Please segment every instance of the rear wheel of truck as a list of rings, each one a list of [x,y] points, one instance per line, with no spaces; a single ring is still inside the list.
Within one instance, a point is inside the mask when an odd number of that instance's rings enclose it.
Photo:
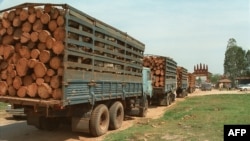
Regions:
[[[124,110],[123,106],[121,102],[117,101],[118,102],[113,103],[111,107],[109,109],[109,114],[110,118],[109,129],[114,130],[120,128],[122,124],[124,117]]]
[[[109,123],[110,120],[109,113],[107,106],[103,104],[101,104],[96,107],[95,108],[92,112],[90,122],[90,132],[93,136],[98,137],[96,136],[100,136],[104,134],[108,131]]]

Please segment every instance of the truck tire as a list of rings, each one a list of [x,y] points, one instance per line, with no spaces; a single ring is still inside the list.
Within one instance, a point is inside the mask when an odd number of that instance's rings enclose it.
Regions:
[[[108,131],[109,123],[110,120],[109,113],[107,106],[103,104],[101,104],[96,107],[95,108],[92,112],[90,122],[90,132],[93,136],[98,137],[96,136],[100,136],[104,134]]]
[[[146,116],[148,109],[148,101],[146,98],[145,100],[141,100],[139,111],[139,116],[142,117],[146,117]],[[144,102],[143,103],[143,101],[144,101]]]
[[[121,102],[117,101],[118,102],[113,103],[111,107],[109,109],[109,114],[110,118],[109,129],[114,130],[120,128],[122,124],[124,117],[124,110],[123,106]]]

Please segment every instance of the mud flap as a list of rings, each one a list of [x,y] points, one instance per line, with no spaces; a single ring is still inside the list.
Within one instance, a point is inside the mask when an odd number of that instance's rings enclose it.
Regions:
[[[74,117],[72,117],[72,122],[71,127],[72,125],[72,131],[75,132],[84,132],[89,133],[90,131],[89,127],[89,123],[90,119],[88,118]]]

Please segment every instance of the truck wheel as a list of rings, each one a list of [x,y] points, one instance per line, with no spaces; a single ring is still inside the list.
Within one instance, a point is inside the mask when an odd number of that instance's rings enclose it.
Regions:
[[[90,131],[92,135],[96,137],[99,136],[100,136],[106,133],[108,129],[109,125],[109,120],[110,122],[109,116],[109,112],[107,106],[103,104],[101,104],[97,106],[92,112],[90,122]]]
[[[124,117],[124,110],[123,106],[121,102],[117,101],[118,102],[113,103],[111,107],[109,109],[109,114],[110,118],[109,129],[114,130],[120,128],[122,124]]]
[[[140,105],[141,107],[139,109],[139,116],[142,117],[146,117],[146,116],[148,109],[148,100],[147,99],[145,100],[141,100],[146,102],[143,103],[142,101]]]

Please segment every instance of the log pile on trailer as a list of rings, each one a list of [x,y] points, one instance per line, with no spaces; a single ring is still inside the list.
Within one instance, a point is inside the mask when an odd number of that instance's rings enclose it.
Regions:
[[[61,99],[62,92],[61,83],[63,71],[62,58],[64,51],[65,28],[64,11],[50,5],[44,5],[46,6],[37,8],[30,6],[27,8],[21,8],[13,9],[9,11],[5,11],[0,19],[0,69],[1,77],[0,85],[2,89],[0,95],[6,95],[22,97],[39,97],[43,99],[53,98],[54,99]]]
[[[153,87],[164,87],[165,83],[165,74],[166,68],[166,64],[165,60],[166,61],[163,57],[153,56],[145,56],[143,59],[143,66],[146,67],[150,68],[151,69],[151,73],[154,78],[152,83]]]
[[[176,94],[177,92],[177,97],[183,97],[187,96],[187,89],[188,85],[187,87],[188,83],[187,85],[188,78],[187,73],[188,75],[187,69],[181,66],[178,66],[176,70],[177,78],[177,87]]]

